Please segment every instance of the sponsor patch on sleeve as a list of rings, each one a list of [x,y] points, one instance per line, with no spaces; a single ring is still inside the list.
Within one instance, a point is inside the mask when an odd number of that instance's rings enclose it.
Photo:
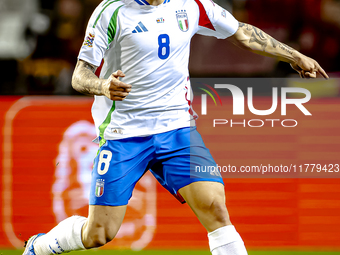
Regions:
[[[93,33],[89,33],[89,34],[85,39],[83,46],[87,46],[91,48],[93,47],[93,41],[94,43],[95,35]]]

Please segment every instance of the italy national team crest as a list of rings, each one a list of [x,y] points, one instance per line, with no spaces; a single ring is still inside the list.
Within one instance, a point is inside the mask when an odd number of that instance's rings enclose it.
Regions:
[[[104,191],[104,180],[102,179],[97,179],[96,183],[95,194],[96,197],[101,197],[103,195]]]
[[[177,20],[180,30],[184,32],[188,31],[189,27],[188,14],[187,16],[186,10],[178,10],[180,11],[176,11],[176,16]]]

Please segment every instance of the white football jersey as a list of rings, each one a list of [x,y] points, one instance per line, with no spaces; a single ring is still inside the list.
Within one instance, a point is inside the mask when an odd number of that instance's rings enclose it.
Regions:
[[[83,46],[80,51],[79,58],[96,66],[102,66],[99,78],[108,78],[114,71],[121,70],[127,75],[120,80],[132,85],[132,90],[124,101],[113,101],[103,96],[95,96],[92,112],[98,135],[103,141],[138,136],[145,136],[169,131],[175,129],[189,126],[196,117],[191,107],[192,93],[189,79],[188,64],[191,38],[197,33],[224,39],[234,34],[238,28],[238,21],[228,12],[210,0],[165,0],[163,4],[156,6],[149,5],[145,0],[105,0],[95,10],[89,22]]]

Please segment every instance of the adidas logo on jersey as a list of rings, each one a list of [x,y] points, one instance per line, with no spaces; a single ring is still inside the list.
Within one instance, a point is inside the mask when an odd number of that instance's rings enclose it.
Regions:
[[[133,33],[135,33],[148,32],[147,28],[144,26],[142,22],[139,22],[138,24],[132,32]]]

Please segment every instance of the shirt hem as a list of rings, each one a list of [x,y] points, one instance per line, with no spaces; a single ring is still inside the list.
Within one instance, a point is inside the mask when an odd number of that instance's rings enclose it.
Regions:
[[[195,121],[190,121],[184,125],[175,126],[151,132],[146,133],[142,133],[134,135],[128,135],[130,134],[115,136],[107,135],[108,131],[107,130],[104,134],[104,139],[107,140],[117,140],[134,137],[144,137],[153,135],[168,132],[177,129],[188,127],[192,127],[196,126],[195,123]],[[191,123],[193,122],[194,124]]]

